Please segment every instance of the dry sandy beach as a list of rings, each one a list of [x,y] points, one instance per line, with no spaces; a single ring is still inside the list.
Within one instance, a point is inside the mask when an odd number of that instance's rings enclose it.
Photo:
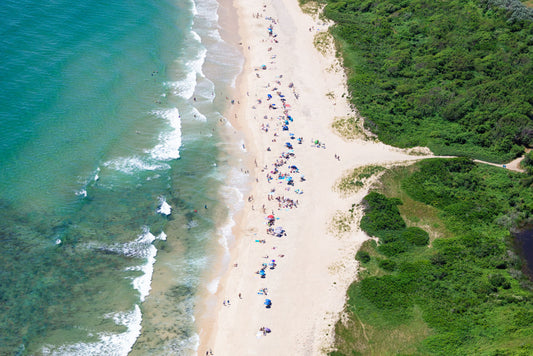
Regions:
[[[253,183],[244,208],[233,231],[236,241],[230,249],[230,264],[220,282],[217,293],[208,300],[215,300],[216,306],[198,305],[205,310],[198,317],[200,337],[199,355],[205,355],[209,349],[215,355],[324,355],[332,343],[333,327],[343,307],[347,287],[355,278],[356,270],[355,251],[368,236],[358,230],[342,235],[333,233],[330,227],[333,218],[338,211],[346,212],[366,194],[364,190],[352,197],[341,197],[333,188],[337,180],[352,169],[370,164],[388,164],[422,158],[376,142],[359,140],[347,141],[333,132],[331,125],[336,118],[356,115],[343,97],[346,92],[344,75],[335,59],[334,53],[322,54],[313,45],[314,36],[328,28],[322,22],[302,12],[296,0],[235,0],[239,22],[239,33],[245,60],[236,95],[228,116],[233,126],[245,135],[251,175]],[[274,216],[270,232],[268,224],[270,215]],[[268,309],[264,303],[267,298],[273,303]]]

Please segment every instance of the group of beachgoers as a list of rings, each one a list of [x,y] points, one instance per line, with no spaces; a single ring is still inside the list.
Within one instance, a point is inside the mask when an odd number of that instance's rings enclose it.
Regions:
[[[266,26],[264,43],[268,42],[268,48],[265,54],[270,60],[268,65],[259,62],[255,69],[255,80],[261,81],[260,85],[252,87],[265,89],[262,93],[255,93],[256,99],[249,99],[252,109],[258,114],[254,116],[262,135],[267,135],[272,143],[262,156],[271,163],[260,167],[255,159],[256,173],[263,176],[255,178],[258,183],[260,179],[264,179],[271,187],[265,197],[248,196],[248,202],[252,210],[256,210],[254,206],[261,206],[261,212],[264,216],[265,229],[263,233],[256,233],[250,242],[254,244],[254,248],[262,248],[265,252],[258,263],[258,268],[253,272],[261,282],[257,291],[257,303],[268,309],[275,308],[273,298],[269,295],[268,280],[268,274],[274,273],[279,261],[285,256],[275,243],[281,239],[289,238],[288,233],[282,225],[283,220],[290,217],[286,214],[300,205],[299,196],[303,194],[306,179],[297,164],[297,151],[305,149],[304,137],[298,136],[294,130],[294,122],[298,119],[291,114],[291,107],[290,100],[298,100],[299,96],[296,85],[288,80],[283,74],[275,73],[275,66],[277,58],[276,47],[280,40],[276,31],[277,20],[257,13],[252,16]],[[266,336],[272,332],[269,327],[262,325],[256,334],[257,339]],[[310,147],[326,148],[324,143],[316,139],[309,139]],[[228,298],[224,298],[223,305],[228,308],[231,304]],[[231,104],[240,103],[237,99],[232,99]],[[243,295],[239,292],[239,299],[243,299]],[[247,97],[255,94],[247,92]],[[233,267],[239,267],[236,262]],[[265,5],[262,12],[266,11]]]
[[[255,197],[251,194],[248,198],[248,203],[253,205],[251,210],[255,210],[254,205],[260,204],[265,223],[265,237],[255,235],[252,241],[257,247],[266,251],[254,272],[261,281],[262,286],[257,292],[259,305],[260,299],[266,309],[274,308],[273,300],[268,298],[268,274],[274,273],[280,258],[286,256],[277,249],[276,239],[289,238],[287,232],[282,226],[283,219],[287,217],[286,212],[299,207],[300,202],[298,197],[304,193],[303,185],[306,180],[297,164],[297,151],[305,148],[304,138],[294,132],[294,122],[298,119],[292,116],[290,100],[298,100],[299,96],[294,83],[287,80],[283,74],[274,73],[277,56],[275,46],[280,41],[274,27],[279,23],[271,17],[262,17],[255,13],[253,17],[261,21],[266,21],[265,42],[270,42],[266,55],[270,58],[268,65],[260,64],[254,68],[256,73],[256,80],[264,82],[256,88],[264,88],[263,93],[255,93],[256,98],[252,99],[252,109],[258,113],[254,118],[258,123],[259,129],[262,135],[269,135],[272,144],[264,155],[272,163],[259,167],[256,159],[257,173],[264,175],[260,179],[265,179],[272,187],[266,197]],[[256,335],[259,338],[270,333],[271,329],[262,325]],[[325,148],[325,144],[316,139],[310,139],[311,147],[318,147]],[[226,297],[224,305],[228,307],[229,303]]]

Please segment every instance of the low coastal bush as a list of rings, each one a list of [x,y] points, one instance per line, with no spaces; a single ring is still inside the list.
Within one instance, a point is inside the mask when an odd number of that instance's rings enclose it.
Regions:
[[[396,269],[396,262],[392,260],[388,259],[383,259],[385,260],[381,260],[378,262],[378,266],[382,269],[388,272],[392,272],[393,271]]]
[[[429,234],[424,230],[420,228],[416,227],[410,227],[406,229],[405,229],[402,234],[402,239],[403,239],[409,243],[414,245],[421,246],[425,246],[428,244],[429,240]]]
[[[364,252],[372,257],[368,265],[372,269],[359,274],[359,280],[350,286],[346,308],[348,322],[336,324],[335,355],[406,354],[441,355],[500,354],[533,355],[533,284],[520,274],[521,262],[509,249],[510,228],[500,224],[501,216],[515,216],[512,225],[516,227],[533,212],[533,190],[524,189],[521,179],[526,175],[507,171],[503,168],[473,163],[466,158],[453,159],[430,159],[419,162],[411,167],[399,167],[384,176],[383,187],[396,187],[396,191],[387,188],[388,196],[376,191],[369,193],[363,203],[365,214],[360,227],[380,241],[364,244]],[[448,231],[445,237],[431,239],[431,247],[426,246],[430,239],[427,231],[419,227],[407,227],[406,221],[415,222],[425,226],[435,225],[433,216],[425,216],[422,212],[436,208],[442,226]],[[408,204],[419,208],[402,210],[398,195],[417,202]]]
[[[390,235],[390,232],[402,230],[407,226],[401,217],[397,205],[401,204],[400,199],[389,199],[380,193],[374,192],[370,192],[363,200],[365,214],[361,221],[361,228],[369,234],[370,236],[383,237]]]
[[[363,200],[364,210],[365,214],[361,220],[361,229],[371,236],[378,237],[380,240],[378,251],[388,257],[397,255],[409,251],[415,246],[424,246],[428,244],[430,235],[419,227],[407,227],[405,222],[401,216],[398,206],[402,204],[401,200],[394,198],[388,198],[382,194],[375,192],[370,192]]]
[[[529,151],[525,156],[521,163],[522,168],[526,170],[529,173],[527,174],[533,175],[533,151]]]
[[[356,254],[355,258],[359,261],[364,264],[370,262],[371,258],[368,252],[362,251],[358,251]]]
[[[344,195],[355,194],[369,182],[370,178],[386,169],[384,167],[372,165],[367,166],[359,167],[353,170],[340,179],[338,183],[336,184],[335,189]]]

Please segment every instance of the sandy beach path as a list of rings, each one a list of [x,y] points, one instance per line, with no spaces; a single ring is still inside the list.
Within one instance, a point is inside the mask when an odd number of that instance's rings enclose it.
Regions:
[[[385,164],[420,159],[383,144],[359,140],[347,141],[332,132],[331,125],[335,118],[355,116],[345,99],[345,79],[332,54],[322,55],[313,45],[314,35],[327,29],[325,25],[302,12],[296,0],[236,0],[242,45],[246,60],[239,84],[234,110],[228,115],[233,125],[245,134],[247,150],[250,156],[252,178],[255,182],[234,232],[235,242],[231,249],[231,263],[221,281],[216,296],[215,313],[201,320],[199,356],[210,350],[216,355],[324,355],[330,345],[334,325],[344,304],[347,287],[355,279],[356,267],[355,251],[368,236],[358,230],[341,236],[331,233],[329,226],[337,211],[345,212],[365,195],[365,190],[349,198],[340,197],[333,189],[335,183],[346,171],[369,164]],[[273,303],[268,309],[264,303],[267,298]],[[274,216],[270,227],[268,215]]]

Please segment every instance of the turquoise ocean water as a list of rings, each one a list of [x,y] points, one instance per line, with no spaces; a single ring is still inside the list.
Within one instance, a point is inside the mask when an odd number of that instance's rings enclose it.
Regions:
[[[194,351],[197,341],[192,314],[206,268],[213,262],[218,240],[223,240],[233,211],[242,199],[237,188],[247,182],[229,162],[234,143],[221,139],[221,132],[227,129],[222,115],[225,93],[233,84],[243,62],[237,49],[220,38],[216,0],[119,0],[115,1],[29,0],[5,0],[0,3],[0,233],[0,355],[48,354],[53,355],[125,355],[132,349],[135,354],[188,354]],[[226,184],[231,177],[234,186]]]

